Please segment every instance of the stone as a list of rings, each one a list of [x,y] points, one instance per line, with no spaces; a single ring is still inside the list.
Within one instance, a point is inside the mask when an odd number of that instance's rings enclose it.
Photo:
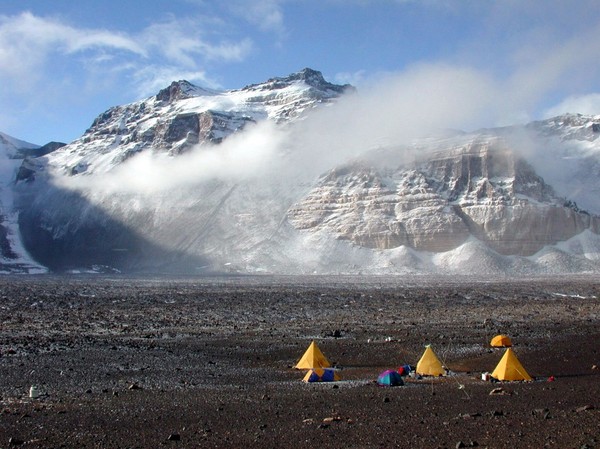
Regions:
[[[532,411],[532,414],[535,416],[539,416],[543,418],[544,419],[550,419],[551,417],[549,409],[545,408],[541,409],[536,409]]]
[[[496,388],[494,388],[494,389],[490,391],[489,395],[510,395],[511,393],[507,391],[500,387]]]

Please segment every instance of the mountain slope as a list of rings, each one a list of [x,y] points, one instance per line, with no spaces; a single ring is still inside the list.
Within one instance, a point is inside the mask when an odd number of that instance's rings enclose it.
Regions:
[[[16,175],[22,162],[22,153],[29,151],[36,151],[41,147],[15,138],[0,132],[0,273],[19,273],[42,272],[46,269],[37,263],[29,256],[22,243],[18,223],[18,212],[14,209],[13,186],[16,179]]]
[[[311,108],[331,101],[346,91],[353,90],[350,86],[334,85],[325,81],[320,73],[310,69],[305,69],[286,77],[274,78],[260,84],[250,85],[238,90],[218,91],[203,89],[185,81],[174,82],[155,96],[127,105],[114,107],[99,115],[82,137],[48,157],[48,165],[64,174],[73,175],[86,172],[90,173],[107,172],[137,154],[146,151],[166,153],[173,155],[184,153],[195,146],[218,143],[230,135],[240,132],[249,125],[265,120],[284,123],[300,119]]]
[[[196,87],[184,81],[175,82],[147,100],[113,108],[100,115],[81,138],[43,157],[25,160],[19,174],[19,223],[26,247],[51,270],[85,269],[202,273],[231,271],[253,273],[523,273],[599,271],[600,199],[584,189],[596,190],[600,178],[586,179],[598,166],[600,117],[568,115],[530,125],[419,139],[408,145],[372,149],[351,160],[339,160],[315,179],[322,154],[293,141],[294,133],[319,107],[334,106],[340,96],[352,91],[351,87],[329,84],[318,72],[309,69],[233,91],[217,92]],[[570,182],[559,167],[567,160],[573,163],[569,173],[576,181]]]

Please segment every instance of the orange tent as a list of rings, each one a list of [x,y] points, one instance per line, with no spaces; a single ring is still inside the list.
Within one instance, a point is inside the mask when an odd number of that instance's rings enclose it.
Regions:
[[[491,339],[490,345],[493,347],[510,347],[512,346],[512,342],[511,340],[508,336],[504,335],[497,335]]]

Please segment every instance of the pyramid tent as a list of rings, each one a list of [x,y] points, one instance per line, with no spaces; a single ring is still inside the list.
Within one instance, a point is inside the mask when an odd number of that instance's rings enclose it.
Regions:
[[[523,380],[529,381],[533,380],[531,377],[523,367],[512,349],[508,348],[500,361],[490,376],[498,380],[518,381]]]
[[[426,349],[421,358],[417,364],[416,369],[416,373],[421,375],[436,376],[440,376],[445,374],[445,371],[440,361],[434,352],[428,344]]]
[[[510,338],[508,336],[504,335],[495,335],[497,336],[493,337],[490,343],[490,346],[495,347],[510,347],[512,346],[512,342]]]
[[[304,354],[294,368],[299,369],[326,368],[331,367],[331,365],[327,359],[321,351],[314,340],[313,340]]]
[[[341,380],[339,374],[332,368],[313,368],[308,371],[302,381],[309,383],[316,382],[326,382],[337,381]]]

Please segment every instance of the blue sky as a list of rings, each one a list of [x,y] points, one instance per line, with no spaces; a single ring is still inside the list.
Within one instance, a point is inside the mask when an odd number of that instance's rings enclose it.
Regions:
[[[531,120],[567,111],[600,114],[600,9],[596,0],[419,0],[126,0],[82,1],[61,0],[0,0],[0,131],[40,145],[53,139],[68,142],[82,135],[96,116],[110,107],[153,95],[173,80],[184,79],[206,87],[232,89],[310,67],[321,71],[330,82],[350,83],[367,92],[379,83],[420,78],[429,82],[414,84],[416,98],[422,97],[428,107],[435,108],[436,101],[447,92],[469,104],[481,95],[481,90],[453,84],[452,79],[436,80],[436,72],[470,73],[478,86],[489,90],[479,121],[464,126],[494,126]]]

